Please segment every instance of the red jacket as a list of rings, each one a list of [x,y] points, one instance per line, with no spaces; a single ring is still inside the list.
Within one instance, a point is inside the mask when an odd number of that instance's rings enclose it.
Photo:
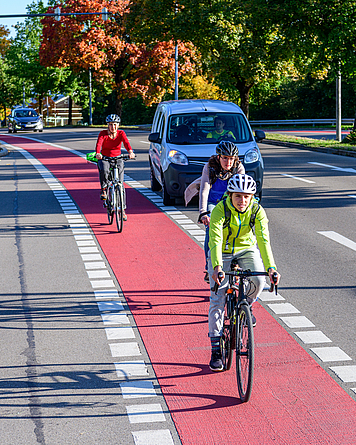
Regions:
[[[126,150],[129,151],[133,151],[130,144],[124,131],[118,129],[117,135],[115,139],[111,139],[109,136],[108,130],[104,130],[99,133],[98,139],[96,145],[96,153],[100,153],[104,156],[111,157],[119,156],[121,153],[121,144],[123,143]]]

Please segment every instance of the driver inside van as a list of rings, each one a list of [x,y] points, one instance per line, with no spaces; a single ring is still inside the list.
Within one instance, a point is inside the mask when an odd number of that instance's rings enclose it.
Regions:
[[[236,139],[234,135],[231,131],[227,130],[224,130],[225,125],[225,121],[223,117],[217,116],[214,120],[214,125],[215,129],[211,132],[207,134],[206,138],[212,138],[218,140],[222,138],[223,137],[229,137],[234,139],[235,140]]]

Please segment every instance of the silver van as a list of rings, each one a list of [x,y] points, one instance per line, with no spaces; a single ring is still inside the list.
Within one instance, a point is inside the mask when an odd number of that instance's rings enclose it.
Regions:
[[[266,137],[262,130],[256,130],[254,137],[250,126],[242,110],[234,103],[216,100],[179,100],[162,102],[158,105],[153,121],[151,133],[148,138],[150,142],[149,154],[151,185],[153,191],[163,190],[163,201],[165,205],[173,205],[176,198],[182,198],[186,187],[194,180],[200,176],[204,165],[215,152],[216,145],[222,140],[230,140],[236,143],[239,149],[239,157],[245,167],[246,173],[250,175],[257,181],[257,195],[261,196],[263,177],[263,161],[257,143]]]

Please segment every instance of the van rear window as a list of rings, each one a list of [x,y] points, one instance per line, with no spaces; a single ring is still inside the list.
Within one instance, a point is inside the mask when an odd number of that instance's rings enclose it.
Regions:
[[[176,144],[215,144],[222,140],[230,140],[237,143],[244,143],[254,140],[245,117],[243,114],[213,113],[192,113],[188,114],[171,115],[168,124],[168,142]]]

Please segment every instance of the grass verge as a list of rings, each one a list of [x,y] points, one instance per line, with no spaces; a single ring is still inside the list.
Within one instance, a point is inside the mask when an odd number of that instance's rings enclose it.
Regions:
[[[333,140],[321,139],[317,139],[302,137],[298,137],[290,135],[285,135],[277,133],[270,133],[266,133],[266,137],[265,141],[271,140],[283,142],[299,144],[307,147],[316,148],[330,148],[338,150],[344,150],[349,151],[356,152],[356,146],[351,144],[343,143]]]

